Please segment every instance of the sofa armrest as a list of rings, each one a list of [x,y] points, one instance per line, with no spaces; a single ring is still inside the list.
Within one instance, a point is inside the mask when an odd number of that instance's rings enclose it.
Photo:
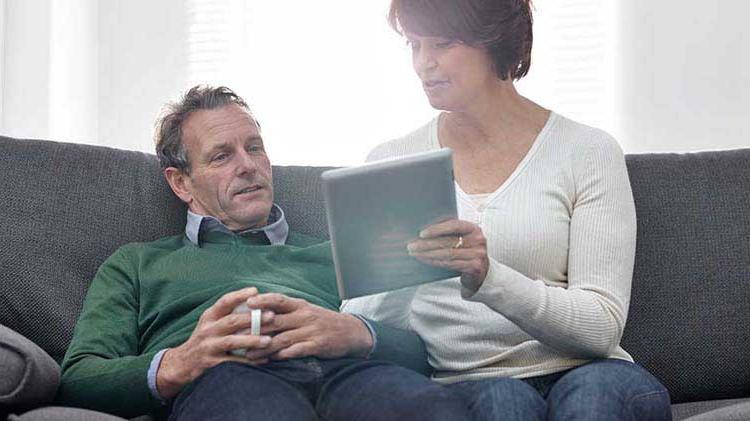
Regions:
[[[0,407],[9,406],[37,406],[51,402],[58,388],[60,379],[60,369],[58,364],[41,348],[20,334],[0,324],[0,386]]]

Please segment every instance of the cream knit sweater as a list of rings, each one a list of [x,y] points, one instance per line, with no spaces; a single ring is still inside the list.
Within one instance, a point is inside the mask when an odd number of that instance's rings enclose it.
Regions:
[[[506,376],[522,378],[547,374],[578,366],[593,358],[632,359],[619,345],[627,316],[635,251],[636,229],[635,210],[623,153],[614,139],[604,132],[552,113],[527,154],[509,178],[478,207],[467,212],[466,204],[459,203],[459,217],[473,213],[488,241],[489,271],[480,289],[474,294],[463,288],[457,278],[426,284],[413,288],[350,300],[341,307],[344,311],[358,314],[392,326],[415,331],[425,342],[436,381],[451,382]],[[368,161],[390,158],[439,148],[436,117],[425,126],[402,138],[382,144],[370,153]]]

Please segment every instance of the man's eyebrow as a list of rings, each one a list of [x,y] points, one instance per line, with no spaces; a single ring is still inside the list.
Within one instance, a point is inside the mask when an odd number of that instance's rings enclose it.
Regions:
[[[225,150],[229,149],[229,142],[224,142],[213,145],[209,149],[205,151],[205,156],[211,155],[216,152]]]

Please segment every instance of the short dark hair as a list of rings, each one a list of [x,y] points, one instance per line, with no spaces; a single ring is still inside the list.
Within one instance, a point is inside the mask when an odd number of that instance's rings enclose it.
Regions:
[[[155,133],[156,153],[162,168],[175,167],[187,174],[190,172],[190,164],[186,150],[183,143],[183,124],[194,111],[214,109],[233,104],[242,107],[254,121],[258,125],[247,103],[238,95],[230,89],[223,86],[215,87],[207,85],[196,85],[187,91],[178,101],[167,104],[161,117],[157,120]]]
[[[517,80],[525,76],[530,69],[533,38],[532,27],[531,0],[392,0],[388,16],[388,20],[393,29],[403,36],[405,31],[425,36],[437,36],[455,40],[470,46],[485,48],[492,60],[498,77],[503,80],[510,78]]]

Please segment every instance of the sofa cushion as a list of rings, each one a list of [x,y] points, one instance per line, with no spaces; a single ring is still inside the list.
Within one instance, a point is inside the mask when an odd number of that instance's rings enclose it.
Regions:
[[[20,415],[11,415],[7,421],[124,421],[124,419],[104,413],[82,409],[59,407],[46,407],[27,412]]]
[[[0,379],[0,406],[7,406],[36,405],[48,403],[53,399],[59,384],[60,370],[56,362],[45,352],[32,342],[7,327],[0,325]]]
[[[647,154],[626,156],[637,213],[637,242],[630,308],[621,346],[636,360],[662,381],[669,390],[674,403],[747,397],[750,390],[750,310],[750,174],[750,149],[680,154]]]
[[[750,398],[744,399],[736,399],[705,401],[677,404],[672,406],[673,419],[677,421],[745,421],[750,420]]]

